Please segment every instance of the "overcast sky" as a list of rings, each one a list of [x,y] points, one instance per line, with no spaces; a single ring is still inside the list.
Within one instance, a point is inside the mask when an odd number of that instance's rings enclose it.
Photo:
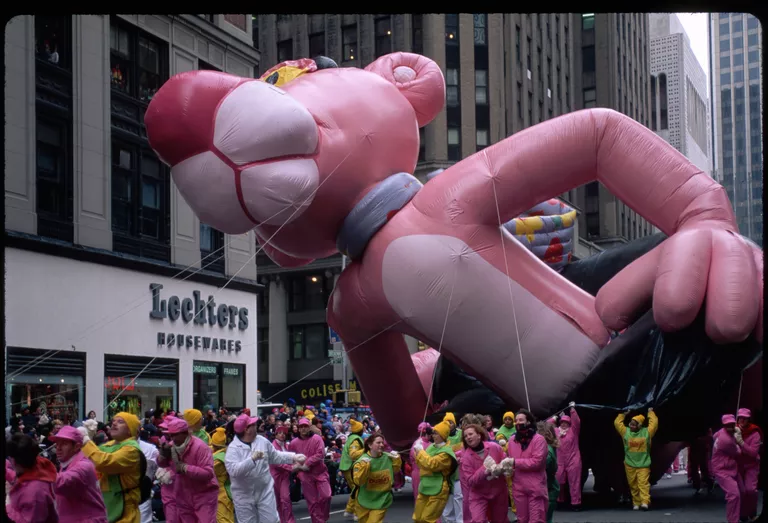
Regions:
[[[707,27],[708,13],[676,13],[683,25],[690,40],[693,52],[709,77],[708,55],[707,32]]]

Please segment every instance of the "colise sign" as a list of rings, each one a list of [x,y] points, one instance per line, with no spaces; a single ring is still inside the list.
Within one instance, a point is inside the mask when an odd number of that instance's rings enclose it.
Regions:
[[[184,324],[209,325],[220,329],[246,331],[249,325],[248,309],[244,307],[238,307],[222,303],[217,305],[214,300],[214,296],[209,296],[207,300],[201,299],[201,292],[196,290],[192,292],[192,297],[181,298],[174,295],[162,300],[160,292],[164,285],[151,283],[149,287],[152,294],[152,309],[149,314],[151,319],[161,321],[167,319],[173,324],[180,319]],[[157,337],[158,346],[176,347],[199,350],[199,349],[216,351],[239,352],[242,348],[241,341],[220,337],[167,332],[158,332]]]

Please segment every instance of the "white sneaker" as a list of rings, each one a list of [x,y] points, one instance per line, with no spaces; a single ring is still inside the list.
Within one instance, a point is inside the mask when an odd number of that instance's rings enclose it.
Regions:
[[[343,517],[351,517],[355,514],[351,513],[345,511],[343,514]]]
[[[665,474],[665,478],[667,479],[671,479],[672,477],[672,475],[670,474]]]
[[[634,505],[633,508],[634,511],[638,511],[640,507],[638,505]]]
[[[649,506],[646,504],[641,504],[641,509],[645,511],[649,510]]]

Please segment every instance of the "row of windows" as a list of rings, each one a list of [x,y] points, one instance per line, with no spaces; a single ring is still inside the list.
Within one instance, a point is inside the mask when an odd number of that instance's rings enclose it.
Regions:
[[[111,188],[111,221],[114,251],[170,262],[170,172],[149,147],[142,117],[149,102],[169,75],[167,44],[154,39],[133,26],[113,18],[110,30],[110,78],[112,90]],[[36,43],[36,73],[39,85],[48,75],[67,75],[65,80],[69,85],[68,100],[59,105],[50,103],[50,93],[39,93],[37,108],[37,182],[39,234],[73,242],[72,156],[71,71],[71,32],[72,20],[70,16],[35,16]],[[203,257],[213,254],[205,263],[210,271],[224,272],[223,234],[205,226],[201,226],[201,253]]]

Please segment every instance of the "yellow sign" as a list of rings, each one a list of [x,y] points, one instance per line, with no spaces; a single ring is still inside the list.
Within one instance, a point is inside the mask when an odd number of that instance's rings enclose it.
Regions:
[[[334,392],[343,390],[341,382],[334,382],[336,383],[331,383],[319,385],[307,388],[301,389],[300,394],[301,399],[306,400],[321,399],[330,398],[331,394]],[[357,386],[356,381],[350,380],[349,383],[349,390],[357,390]]]

